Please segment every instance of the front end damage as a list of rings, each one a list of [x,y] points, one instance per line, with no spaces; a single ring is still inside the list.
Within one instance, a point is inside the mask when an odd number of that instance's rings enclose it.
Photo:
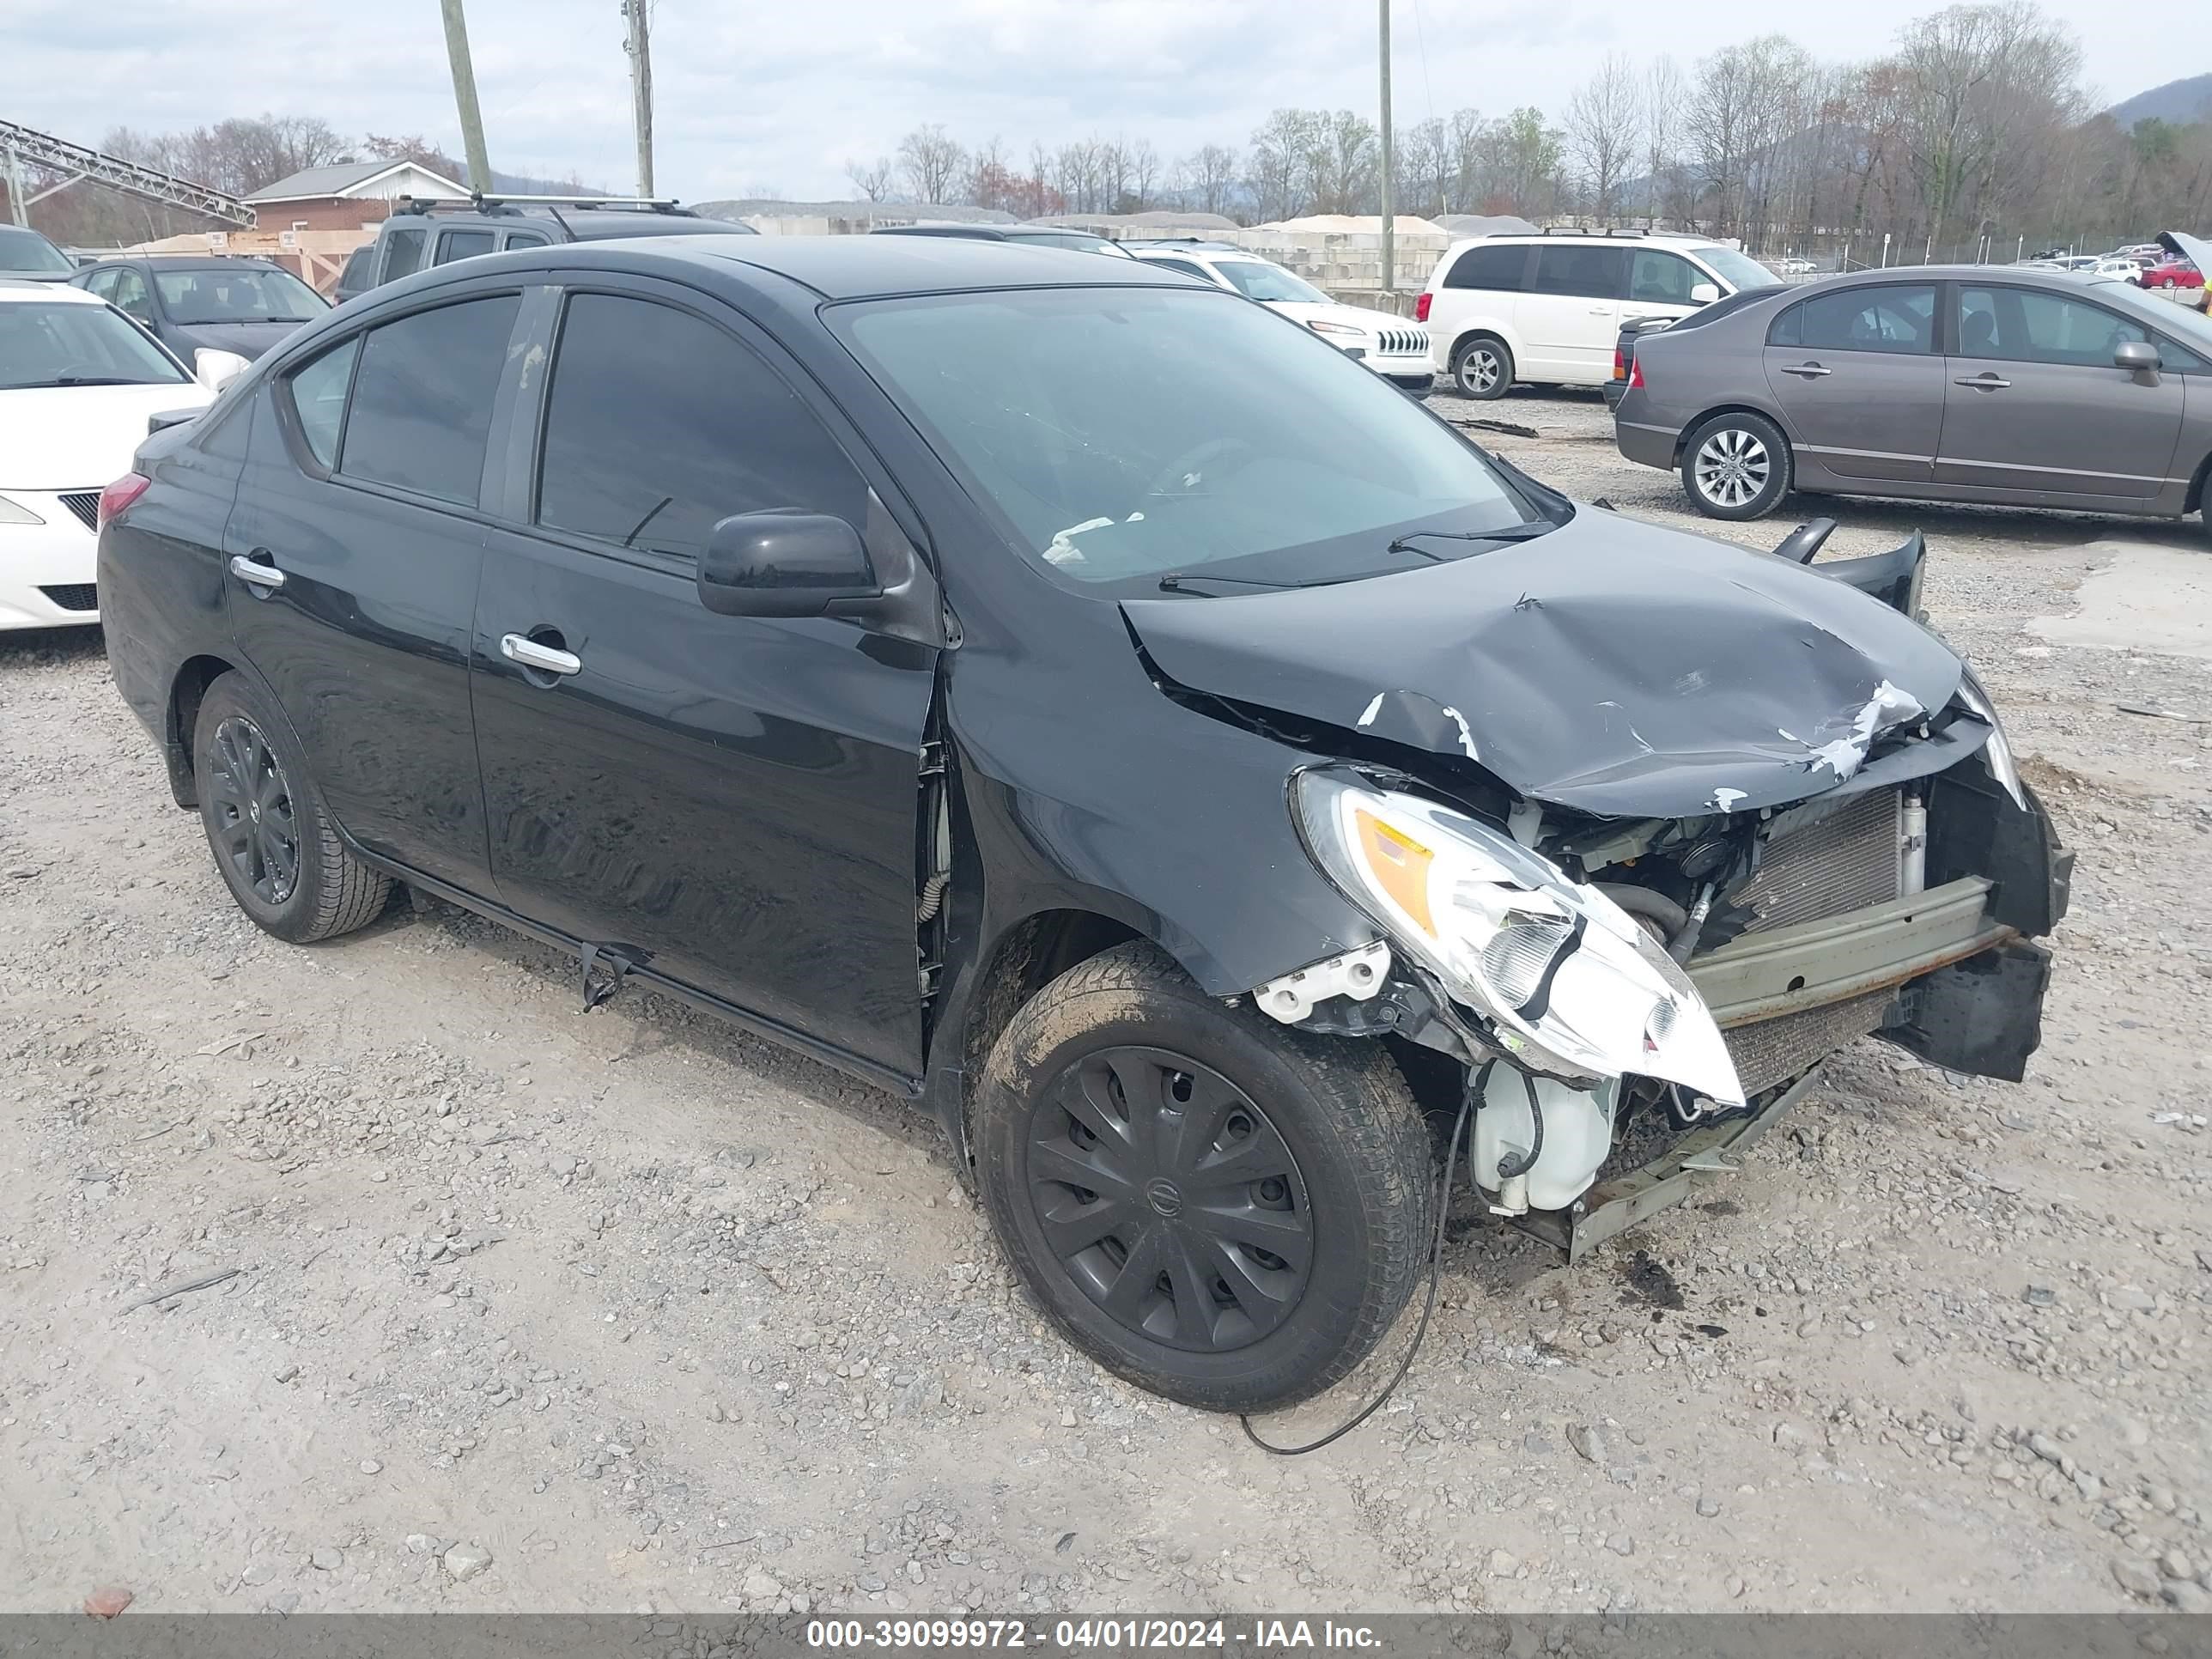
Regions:
[[[1219,718],[1249,720],[1330,759],[1301,769],[1291,805],[1314,861],[1376,925],[1376,939],[1253,988],[1256,1005],[1279,1020],[1316,1032],[1393,1038],[1450,1056],[1474,1110],[1471,1175],[1491,1209],[1575,1256],[1713,1180],[1802,1095],[1823,1060],[1858,1038],[1877,1035],[1948,1071],[2019,1080],[2037,1043],[2050,955],[2039,944],[2065,910],[2071,860],[2016,768],[1996,714],[1972,672],[1920,626],[1856,594],[1826,623],[1829,582],[1808,576],[1805,614],[1764,637],[1686,646],[1755,675],[1717,698],[1682,680],[1679,646],[1656,653],[1665,681],[1620,695],[1640,670],[1615,658],[1594,675],[1598,715],[1579,742],[1556,706],[1533,712],[1555,734],[1538,768],[1463,680],[1374,695],[1341,722],[1242,696],[1226,671],[1199,693],[1176,678],[1205,667],[1182,641],[1145,641],[1161,689]],[[1496,670],[1500,641],[1573,635],[1585,618],[1554,583],[1511,609],[1530,624],[1478,617]],[[1917,544],[1906,561],[1868,561],[1887,602],[1904,611],[1917,590]],[[1787,665],[1797,649],[1796,684],[1756,679],[1759,666]],[[1622,1148],[1665,1141],[1665,1152],[1630,1169]],[[1676,734],[1671,750],[1644,738],[1660,727]]]

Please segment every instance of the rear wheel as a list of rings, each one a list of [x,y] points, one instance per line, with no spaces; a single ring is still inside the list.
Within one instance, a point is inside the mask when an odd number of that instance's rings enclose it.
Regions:
[[[205,833],[219,872],[240,907],[258,926],[287,942],[307,943],[358,929],[380,913],[390,892],[390,878],[358,862],[344,848],[280,715],[265,695],[242,674],[233,671],[211,683],[200,704],[193,735],[196,790]]]
[[[1380,1043],[1310,1037],[1206,995],[1152,945],[1121,945],[1066,972],[1025,1005],[992,1050],[972,1125],[986,1205],[1010,1258],[1049,1316],[1072,1340],[1121,1376],[1186,1405],[1220,1411],[1260,1411],[1303,1399],[1343,1378],[1370,1351],[1409,1298],[1433,1223],[1427,1135],[1407,1085]]]
[[[1511,351],[1502,341],[1486,335],[1473,337],[1456,348],[1452,362],[1452,375],[1459,395],[1473,400],[1487,401],[1502,397],[1512,384],[1513,362]]]
[[[1747,411],[1717,415],[1697,427],[1683,447],[1680,476],[1692,505],[1704,515],[1728,520],[1753,520],[1773,510],[1790,488],[1791,462],[1787,440],[1773,422]]]

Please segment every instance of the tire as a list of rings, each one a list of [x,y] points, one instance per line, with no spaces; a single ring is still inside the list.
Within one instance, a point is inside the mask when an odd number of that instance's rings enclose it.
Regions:
[[[1680,452],[1680,475],[1692,506],[1703,515],[1725,520],[1742,521],[1758,519],[1773,511],[1790,489],[1792,465],[1787,438],[1771,420],[1749,412],[1729,412],[1709,418],[1693,429]]]
[[[212,682],[201,702],[192,738],[199,812],[216,867],[242,911],[262,929],[289,943],[307,944],[356,930],[380,914],[390,894],[391,878],[361,864],[345,849],[281,714],[258,686],[234,671]]]
[[[1062,973],[1020,1010],[990,1052],[970,1121],[985,1205],[1009,1258],[1048,1316],[1075,1345],[1124,1379],[1181,1403],[1206,1410],[1259,1412],[1305,1399],[1344,1378],[1376,1346],[1419,1282],[1434,1224],[1429,1138],[1408,1087],[1379,1042],[1314,1037],[1283,1028],[1242,1000],[1233,1007],[1207,996],[1156,948],[1139,941],[1117,947]]]
[[[1475,335],[1461,343],[1454,351],[1450,372],[1458,396],[1477,401],[1491,401],[1504,396],[1513,382],[1514,362],[1510,349],[1493,335]]]

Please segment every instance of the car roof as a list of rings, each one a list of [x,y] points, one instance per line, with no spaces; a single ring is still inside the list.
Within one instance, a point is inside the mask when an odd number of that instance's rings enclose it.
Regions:
[[[0,301],[46,300],[70,303],[82,303],[106,307],[106,300],[65,283],[46,282],[14,278],[0,278]]]
[[[932,235],[781,235],[738,238],[712,235],[653,238],[650,251],[655,255],[710,267],[743,266],[781,275],[829,300],[887,297],[899,295],[1041,287],[1158,286],[1188,289],[1188,281],[1169,271],[1153,272],[1142,260],[1103,260],[1090,252],[1012,241]],[[564,244],[497,258],[538,264],[574,263],[604,267],[606,254],[621,251],[621,244],[601,241],[588,249]]]
[[[1447,252],[1454,253],[1471,246],[1487,244],[1573,246],[1589,245],[1699,248],[1727,246],[1722,238],[1690,234],[1629,231],[1583,232],[1563,230],[1556,232],[1499,232],[1455,239]]]
[[[214,254],[200,255],[179,254],[164,255],[123,254],[102,257],[86,270],[123,264],[142,266],[154,270],[246,269],[282,270],[285,268],[272,260],[246,255]]]

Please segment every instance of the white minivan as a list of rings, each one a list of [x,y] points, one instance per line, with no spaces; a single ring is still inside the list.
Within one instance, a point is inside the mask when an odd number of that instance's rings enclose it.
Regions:
[[[1514,382],[1600,386],[1611,377],[1615,339],[1625,319],[1650,316],[1678,318],[1728,294],[1780,283],[1773,270],[1738,250],[1698,236],[1565,229],[1531,234],[1488,236],[1455,242],[1440,258],[1417,303],[1416,319],[1429,325],[1433,367],[1451,378],[1459,396],[1484,400],[1500,397]]]

